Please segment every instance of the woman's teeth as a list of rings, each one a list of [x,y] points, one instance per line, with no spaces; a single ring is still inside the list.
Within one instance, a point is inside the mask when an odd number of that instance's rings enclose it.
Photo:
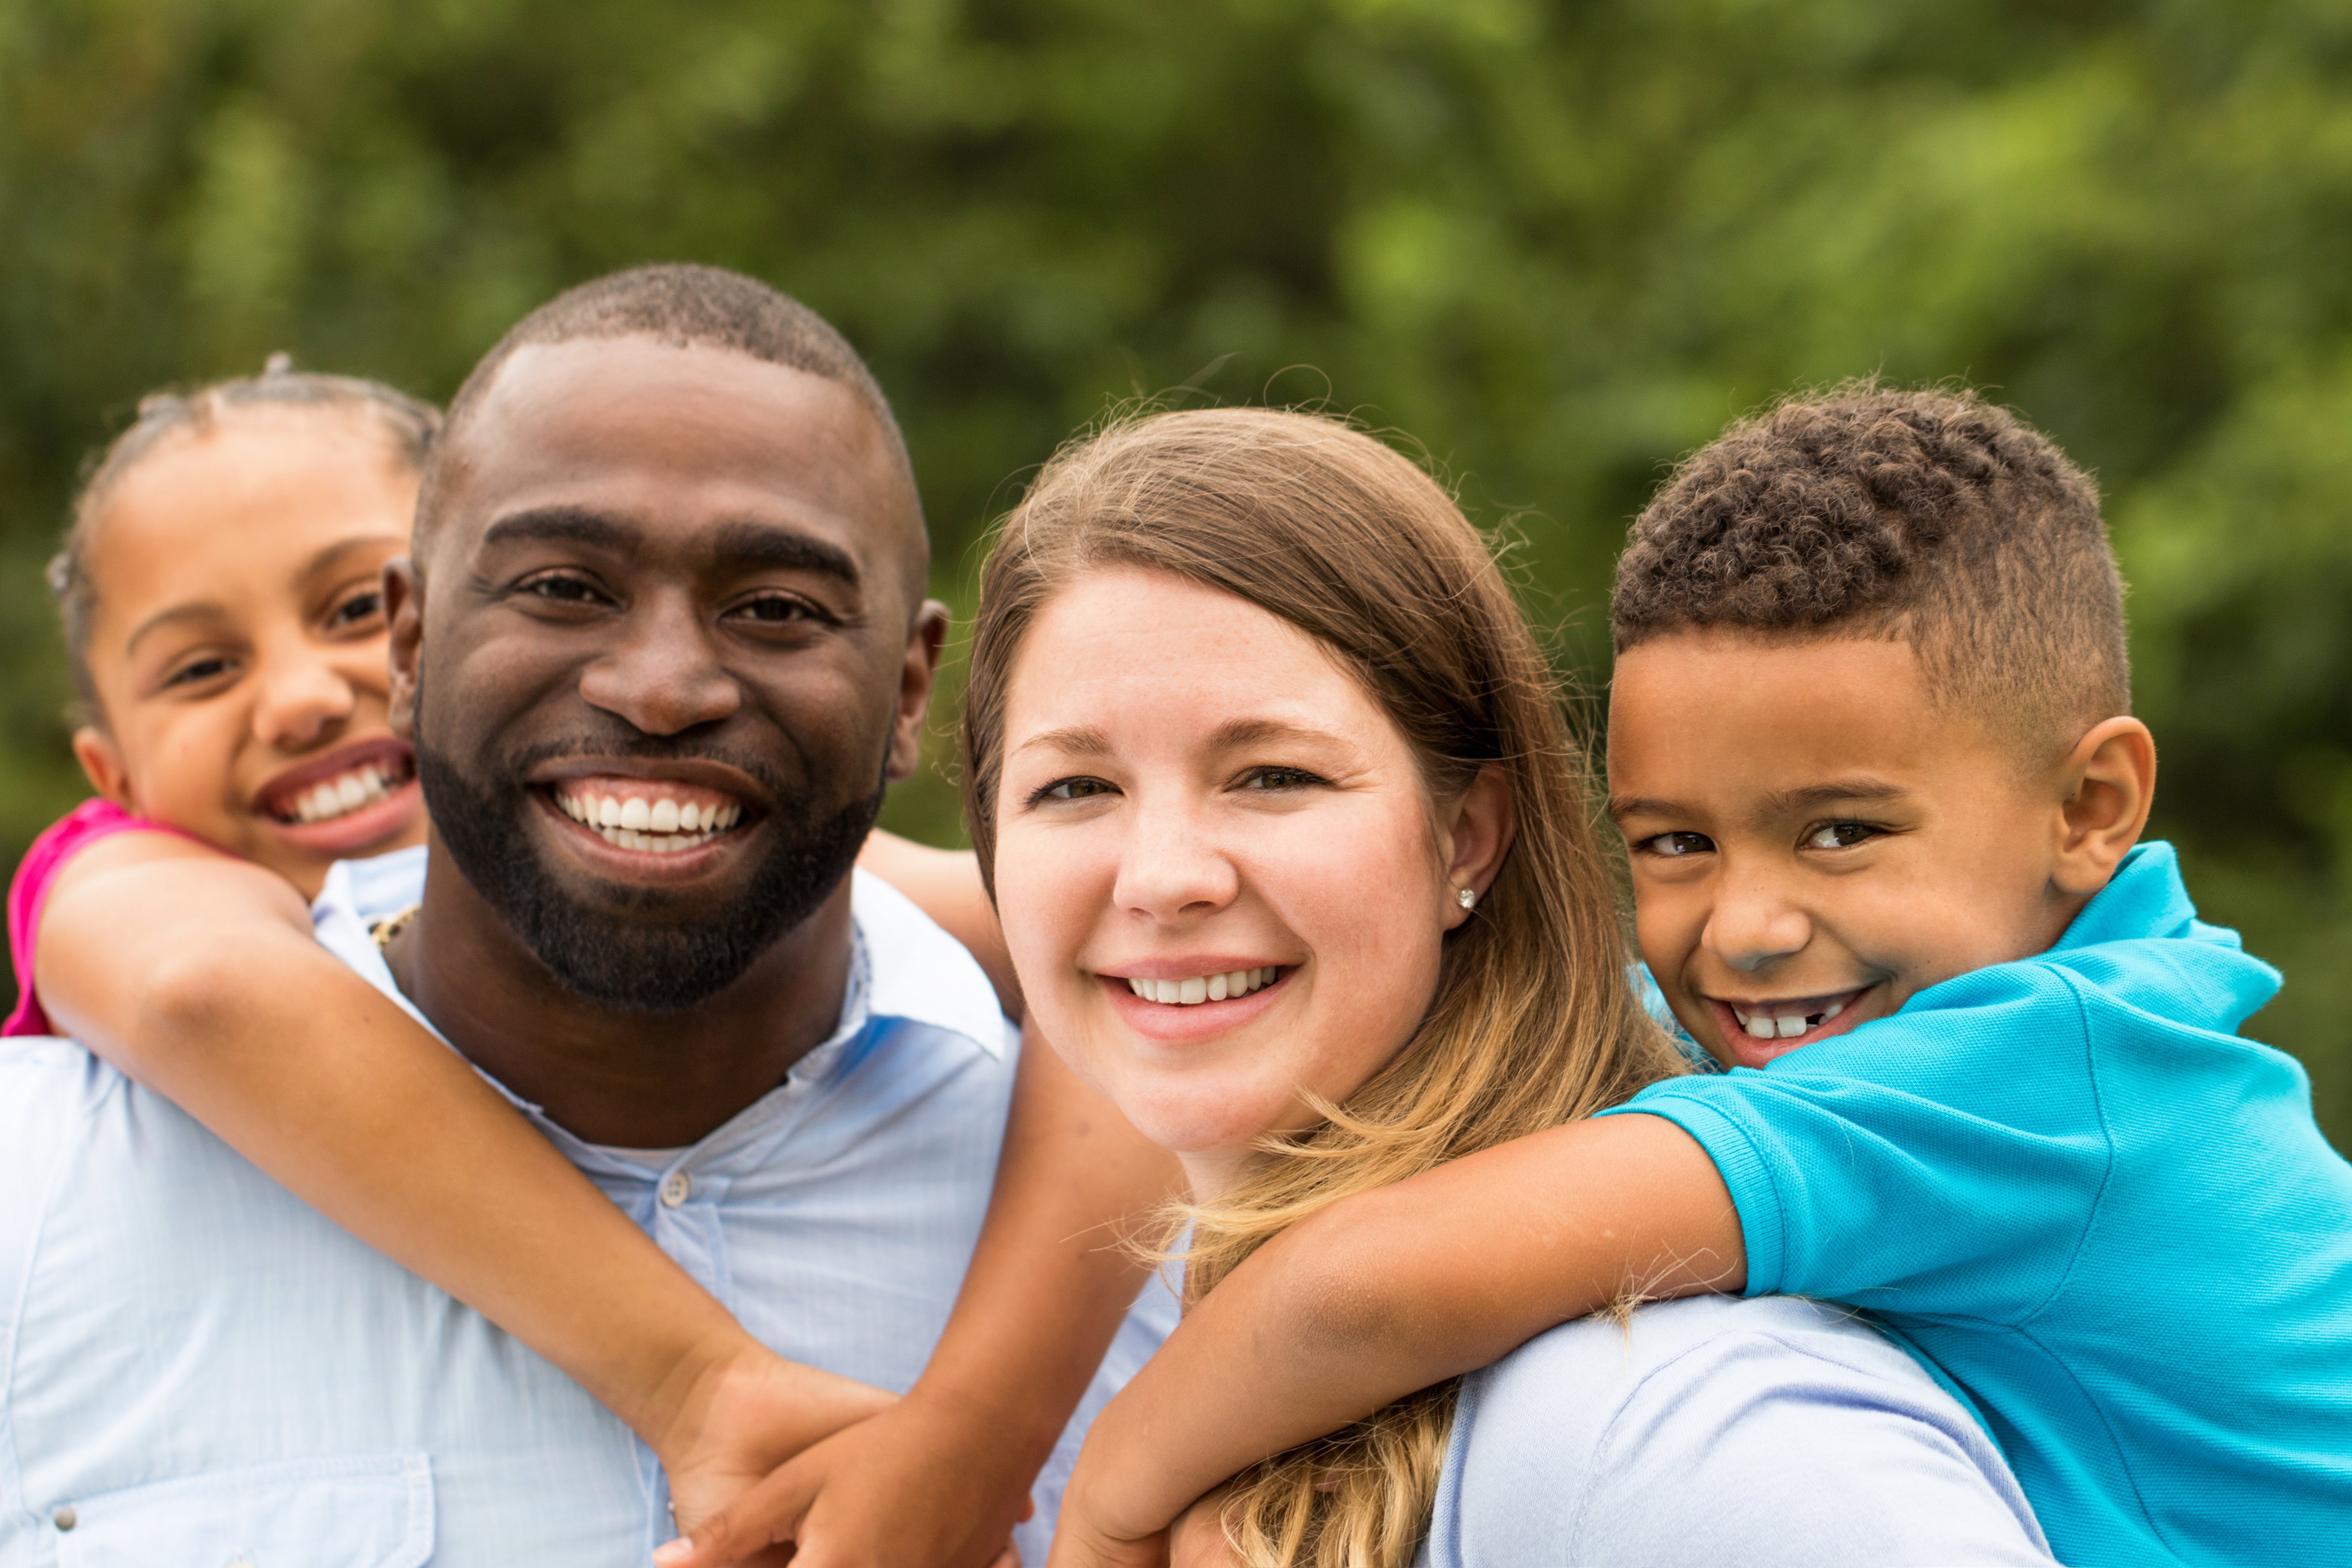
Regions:
[[[669,854],[703,845],[740,822],[742,808],[737,805],[714,805],[666,797],[573,795],[558,793],[555,797],[560,809],[619,848]]]
[[[1776,1016],[1763,1012],[1746,1013],[1734,1008],[1734,1015],[1748,1036],[1759,1039],[1794,1038],[1838,1016],[1849,1003],[1842,1000],[1821,1012]]]
[[[331,820],[383,799],[406,782],[404,775],[388,779],[381,769],[370,764],[323,782],[297,796],[289,808],[295,819],[305,824]]]
[[[1129,978],[1129,983],[1134,994],[1145,1000],[1169,1005],[1190,1005],[1237,997],[1271,984],[1279,973],[1279,966],[1265,966],[1180,980]]]

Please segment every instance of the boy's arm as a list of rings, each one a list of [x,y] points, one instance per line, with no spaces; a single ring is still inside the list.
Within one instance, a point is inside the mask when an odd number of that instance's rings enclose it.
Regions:
[[[1333,1205],[1269,1241],[1190,1311],[1175,1335],[1096,1421],[1063,1504],[1051,1561],[1055,1568],[1160,1562],[1161,1533],[1192,1500],[1245,1466],[1360,1419],[1403,1394],[1490,1363],[1545,1329],[1625,1300],[1740,1289],[1746,1268],[1738,1218],[1707,1153],[1671,1122],[1643,1114],[1582,1121],[1531,1135]]]
[[[833,1568],[850,1563],[940,1568],[987,1563],[1023,1512],[1026,1491],[1055,1447],[1150,1269],[1122,1245],[1181,1187],[1174,1160],[1138,1134],[1113,1106],[1083,1084],[1034,1033],[1024,1044],[990,1215],[950,1321],[921,1378],[897,1407],[813,1447],[719,1515],[691,1521],[688,1537],[656,1554],[663,1568],[708,1568],[781,1540],[797,1541],[794,1568]],[[954,1498],[957,1506],[908,1519],[903,1500],[916,1491]],[[847,1548],[885,1536],[887,1552],[866,1557]]]
[[[89,847],[63,868],[43,910],[36,952],[37,988],[58,1023],[132,1077],[172,1100],[314,1207],[378,1251],[445,1288],[549,1357],[647,1439],[687,1489],[730,1492],[803,1446],[889,1403],[878,1390],[779,1359],[764,1349],[462,1060],[313,940],[306,906],[281,879],[243,861],[160,833],[125,833]]]

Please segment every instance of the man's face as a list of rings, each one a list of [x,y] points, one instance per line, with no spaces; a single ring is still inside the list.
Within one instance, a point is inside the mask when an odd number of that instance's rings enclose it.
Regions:
[[[2060,936],[2076,904],[2052,884],[2065,819],[2059,780],[2025,778],[2014,752],[1969,716],[1932,701],[1907,641],[1788,639],[1692,630],[1643,642],[1619,658],[1612,679],[1609,752],[1611,808],[1628,847],[1642,954],[1683,1026],[1726,1066],[1755,1066],[1900,1008],[1915,993],[1958,974],[2043,951]]]
[[[838,383],[724,351],[625,338],[528,347],[510,357],[457,439],[430,535],[420,540],[421,601],[394,584],[394,720],[413,734],[435,831],[468,881],[569,989],[615,1009],[674,1011],[713,996],[835,890],[872,824],[886,781],[911,772],[944,615],[921,601],[913,496],[869,410]]]

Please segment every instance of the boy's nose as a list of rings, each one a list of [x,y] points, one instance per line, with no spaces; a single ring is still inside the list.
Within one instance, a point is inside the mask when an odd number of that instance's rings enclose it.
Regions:
[[[1180,804],[1135,801],[1131,806],[1131,826],[1121,857],[1114,894],[1115,906],[1167,925],[1214,912],[1231,903],[1238,892],[1239,876],[1232,861],[1213,842],[1195,815]]]
[[[620,718],[644,734],[667,736],[729,718],[742,707],[742,689],[720,663],[706,626],[689,604],[655,605],[623,628],[619,644],[586,668],[578,687],[583,700]]]
[[[1812,935],[1810,919],[1801,910],[1778,895],[1769,885],[1724,886],[1713,905],[1702,940],[1707,951],[1734,970],[1747,973],[1804,949]]]

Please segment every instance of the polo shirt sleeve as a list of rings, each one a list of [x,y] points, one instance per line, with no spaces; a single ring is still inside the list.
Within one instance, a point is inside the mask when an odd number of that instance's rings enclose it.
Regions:
[[[1899,1317],[1956,1318],[2012,1325],[2033,1314],[2059,1289],[2088,1228],[2114,1160],[2099,1097],[2084,1005],[2073,976],[2053,965],[2023,963],[1975,972],[1922,994],[1904,1011],[1755,1068],[1663,1081],[1608,1114],[1646,1113],[1672,1120],[1708,1152],[1738,1207],[1748,1259],[1747,1293],[1819,1296]]]

